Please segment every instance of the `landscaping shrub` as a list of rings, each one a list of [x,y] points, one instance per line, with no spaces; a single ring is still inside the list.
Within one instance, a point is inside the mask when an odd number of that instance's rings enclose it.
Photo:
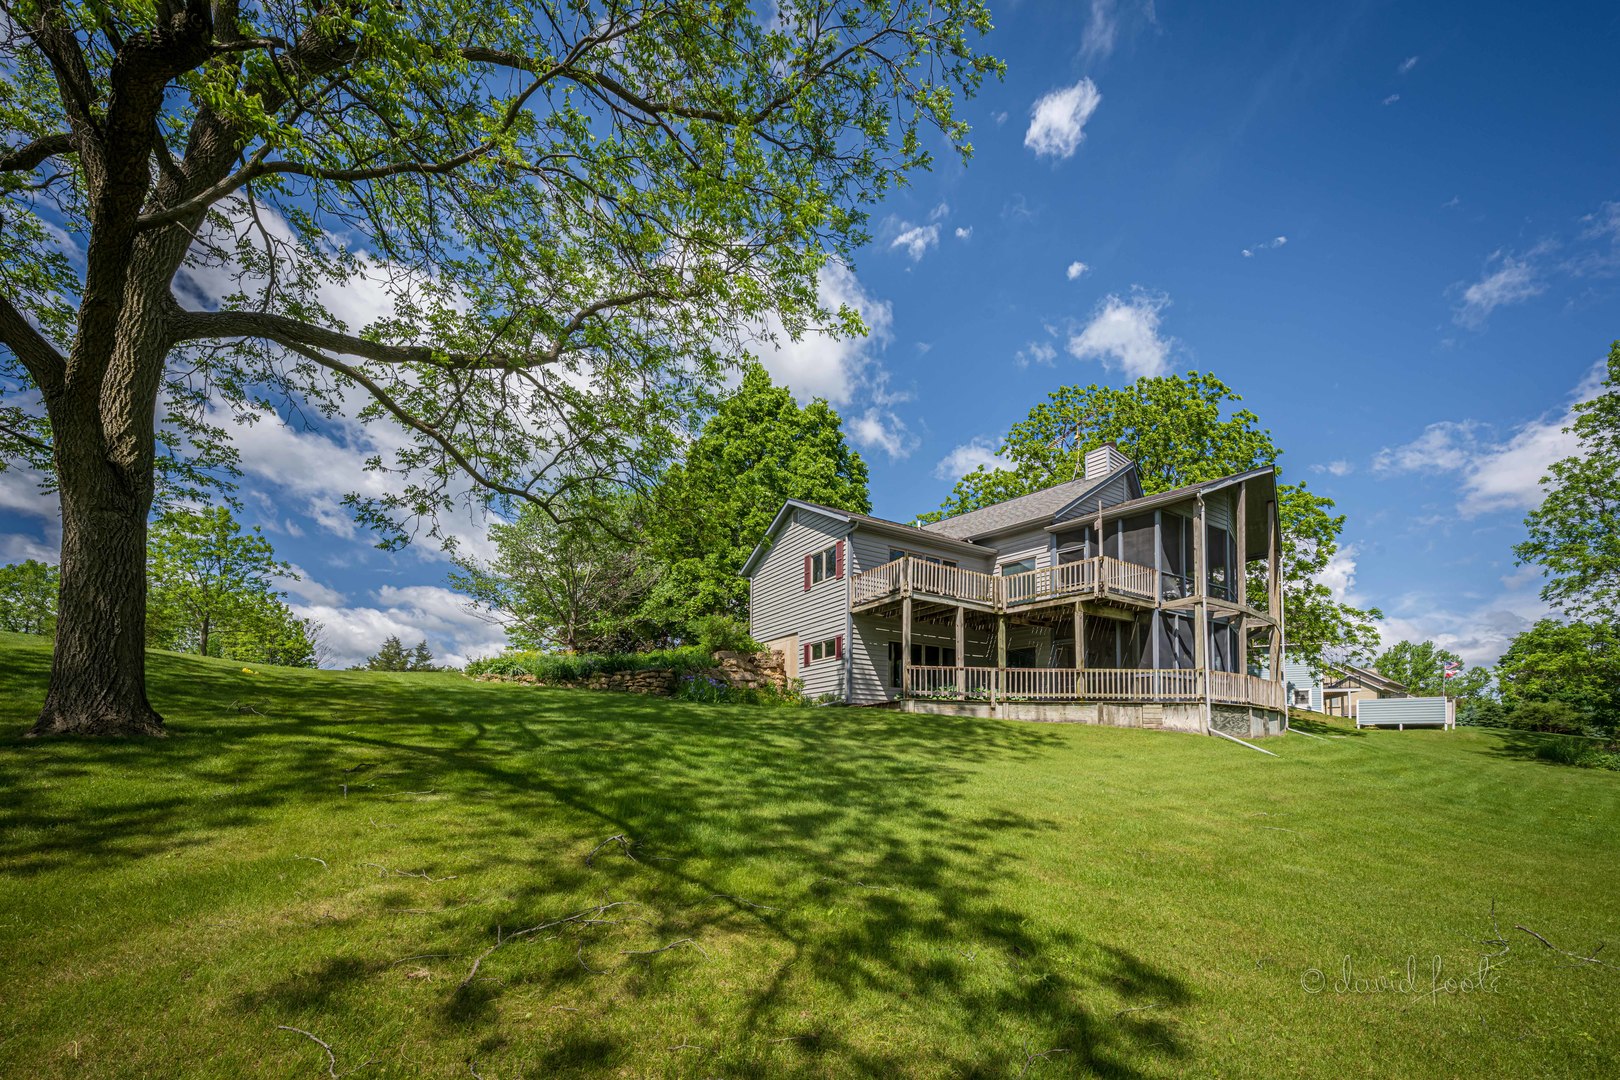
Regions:
[[[1535,756],[1539,759],[1560,764],[1620,771],[1620,743],[1606,742],[1602,740],[1565,736],[1545,739],[1536,746]]]
[[[728,615],[718,614],[701,617],[693,623],[699,645],[711,653],[725,651],[752,654],[759,654],[765,647],[751,637],[748,626],[744,621]]]
[[[1554,701],[1524,701],[1513,706],[1507,716],[1508,725],[1516,729],[1561,734],[1579,734],[1585,730],[1584,718],[1578,711],[1566,703]]]
[[[647,670],[671,670],[680,673],[708,670],[712,665],[712,653],[699,645],[679,648],[638,653],[582,654],[527,652],[516,651],[470,661],[465,671],[470,676],[489,674],[507,676],[530,675],[543,682],[573,682],[586,680],[595,675]]]
[[[690,674],[681,678],[673,695],[676,700],[713,704],[737,704],[759,706],[809,705],[797,686],[782,694],[770,689],[732,687],[724,681],[705,674]]]

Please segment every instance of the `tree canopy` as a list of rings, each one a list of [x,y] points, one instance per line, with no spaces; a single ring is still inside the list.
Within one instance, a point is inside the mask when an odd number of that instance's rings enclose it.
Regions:
[[[665,474],[658,493],[659,506],[646,539],[660,574],[648,607],[652,620],[687,626],[703,615],[747,616],[748,584],[738,573],[786,499],[800,499],[854,512],[870,513],[867,469],[863,458],[847,444],[839,415],[821,398],[801,407],[787,389],[773,385],[762,366],[749,365],[738,388],[722,401],[684,457]]]
[[[53,633],[55,625],[59,577],[57,567],[32,559],[0,567],[0,630],[16,633],[43,635]]]
[[[1556,702],[1569,706],[1585,720],[1611,730],[1620,727],[1620,629],[1611,622],[1564,622],[1545,618],[1515,637],[1497,664],[1497,681],[1503,703],[1511,708],[1528,702]]]
[[[830,259],[846,259],[867,237],[867,209],[943,145],[965,157],[972,151],[954,105],[1001,66],[974,46],[991,22],[982,0],[777,0],[767,19],[747,0],[432,0],[397,6],[248,1],[23,0],[7,8],[8,33],[0,38],[0,219],[8,245],[0,276],[0,455],[50,471],[63,496],[62,603],[51,685],[36,731],[159,732],[162,722],[146,700],[142,663],[144,526],[155,495],[228,482],[239,462],[228,421],[282,415],[389,423],[398,437],[372,461],[392,482],[350,505],[393,544],[463,500],[550,506],[570,493],[657,475],[759,328],[854,332],[859,315],[821,301],[817,278]],[[377,299],[374,310],[354,309],[362,289]]]
[[[1402,640],[1385,649],[1373,662],[1373,668],[1381,674],[1400,683],[1414,696],[1450,696],[1460,698],[1476,697],[1488,691],[1491,681],[1491,672],[1483,667],[1462,668],[1460,655],[1437,645],[1433,640],[1418,643]],[[1447,663],[1456,663],[1461,674],[1448,680],[1443,675]]]
[[[1555,463],[1542,482],[1544,491],[1542,504],[1525,518],[1529,536],[1514,549],[1520,563],[1540,565],[1548,578],[1541,597],[1576,619],[1592,619],[1614,623],[1620,620],[1620,340],[1611,344],[1601,393],[1574,406],[1575,419],[1568,429],[1578,438],[1579,453]]]
[[[1005,466],[982,466],[962,478],[940,510],[921,516],[926,521],[961,513],[1081,476],[1084,454],[1109,442],[1137,464],[1144,492],[1149,495],[1277,463],[1281,452],[1254,412],[1236,406],[1243,398],[1213,374],[1190,372],[1183,376],[1144,377],[1120,389],[1098,385],[1060,387],[1013,426],[997,451]],[[1334,501],[1310,491],[1304,482],[1278,485],[1278,511],[1284,542],[1285,614],[1289,649],[1319,665],[1326,653],[1352,658],[1370,655],[1378,640],[1372,621],[1381,615],[1376,609],[1362,610],[1336,600],[1321,578],[1337,551],[1345,516],[1333,514]],[[1263,609],[1265,582],[1259,574],[1250,576],[1251,602]]]

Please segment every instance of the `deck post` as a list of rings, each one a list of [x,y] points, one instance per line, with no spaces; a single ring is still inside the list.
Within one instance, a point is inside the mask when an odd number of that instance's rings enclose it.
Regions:
[[[1086,665],[1085,621],[1082,601],[1076,600],[1073,605],[1074,634],[1075,642],[1074,660],[1076,669],[1075,692],[1075,700],[1085,700],[1084,673]]]
[[[957,695],[959,700],[967,700],[965,653],[965,606],[958,603],[955,613],[955,644]]]
[[[1268,674],[1273,682],[1283,682],[1282,667],[1283,660],[1282,621],[1282,584],[1280,580],[1280,569],[1277,508],[1275,499],[1267,502],[1267,525],[1268,543],[1267,566],[1267,593],[1268,613],[1273,621],[1268,650]]]
[[[1236,524],[1235,535],[1236,557],[1234,601],[1247,607],[1247,482],[1238,485],[1236,505]],[[1240,614],[1237,618],[1237,644],[1236,669],[1240,674],[1248,675],[1248,625],[1245,617]]]
[[[1007,643],[1007,618],[1005,614],[997,615],[996,638],[996,666],[993,672],[991,690],[991,705],[994,712],[998,699],[998,689],[1006,665]]]
[[[1194,574],[1194,595],[1198,601],[1195,610],[1195,676],[1201,683],[1205,705],[1204,732],[1208,731],[1210,722],[1209,689],[1209,662],[1206,549],[1206,509],[1204,500],[1201,493],[1197,498],[1193,536]]]
[[[902,598],[901,675],[901,698],[909,697],[911,692],[910,667],[912,627],[912,599],[908,591]]]

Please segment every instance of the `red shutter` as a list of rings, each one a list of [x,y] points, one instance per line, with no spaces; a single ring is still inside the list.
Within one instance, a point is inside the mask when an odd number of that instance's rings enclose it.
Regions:
[[[810,645],[807,643],[803,645],[803,662],[802,666],[807,667],[811,664],[810,655]]]
[[[843,645],[844,639],[842,635],[839,635],[834,638],[835,643],[835,658],[841,660],[843,657]]]
[[[845,542],[841,540],[836,544],[835,566],[836,570],[835,577],[840,578],[844,578],[845,566]]]
[[[804,557],[804,591],[809,591],[812,583],[812,555],[807,553]]]

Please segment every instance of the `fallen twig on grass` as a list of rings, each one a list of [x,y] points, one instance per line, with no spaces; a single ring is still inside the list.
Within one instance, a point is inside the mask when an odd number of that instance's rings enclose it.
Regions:
[[[683,1035],[681,1043],[669,1047],[670,1050],[696,1050],[701,1051],[705,1049],[700,1046],[688,1043]]]
[[[859,881],[854,881],[826,876],[815,878],[815,883],[826,881],[876,891],[897,891],[895,887],[889,886],[872,885]]]
[[[304,1036],[317,1044],[325,1051],[328,1061],[328,1071],[332,1080],[338,1080],[342,1076],[347,1076],[375,1062],[375,1059],[369,1059],[360,1065],[341,1074],[336,1070],[337,1058],[334,1050],[328,1043],[308,1031],[287,1025],[277,1025],[278,1029],[296,1033]]]
[[[622,950],[625,956],[649,957],[683,946],[696,949],[707,958],[708,954],[693,938],[682,938],[657,948],[646,950]]]
[[[1501,946],[1498,951],[1488,955],[1492,957],[1506,955],[1510,950],[1510,944],[1500,931],[1495,909],[1495,902],[1494,897],[1491,902],[1490,917],[1494,938],[1482,940],[1482,944]]]
[[[320,863],[325,868],[329,868],[326,861],[317,857],[295,856],[292,857],[296,861],[312,861]]]
[[[604,848],[615,843],[619,845],[623,854],[632,861],[637,861],[632,850],[635,843],[623,834],[615,834],[602,841],[586,856],[584,861],[587,866],[593,865],[593,861],[596,855]]]
[[[1128,1008],[1120,1010],[1114,1014],[1116,1018],[1129,1014],[1137,1012],[1151,1010],[1157,1008],[1160,1003],[1155,1002],[1141,1006]]]
[[[621,906],[633,906],[634,902],[620,901],[604,904],[506,935],[497,927],[497,942],[488,948],[477,957],[468,973],[460,983],[458,989],[464,988],[472,982],[484,960],[496,951],[515,940],[568,924],[592,925],[617,922],[622,920],[599,918],[603,913]]]
[[[431,958],[450,958],[456,954],[444,954],[417,954],[398,959],[390,964],[391,968],[410,961]]]
[[[599,970],[590,967],[583,957],[583,941],[581,941],[576,950],[576,960],[583,969],[589,973],[595,975],[600,975],[608,973],[604,970]]]
[[[1547,939],[1536,931],[1522,925],[1515,924],[1514,928],[1533,937],[1544,945],[1548,949],[1573,960],[1605,967],[1613,967],[1610,963],[1597,958],[1597,953],[1602,951],[1606,943],[1598,945],[1589,955],[1583,955],[1567,951],[1554,945]]]
[[[458,875],[449,875],[439,878],[434,878],[424,871],[420,872],[410,872],[397,870],[372,862],[366,862],[361,865],[379,869],[381,876],[386,877],[391,875],[425,880],[431,883],[437,883],[456,879]]]
[[[239,714],[248,714],[258,716],[264,716],[265,714],[259,711],[254,705],[242,702],[238,699],[233,701],[228,707]]]
[[[1030,1053],[1028,1049],[1029,1045],[1027,1039],[1025,1044],[1026,1058],[1023,1067],[1018,1075],[1020,1079],[1027,1075],[1028,1071],[1035,1061],[1048,1059],[1052,1055],[1069,1052],[1067,1048],[1055,1048],[1036,1053]]]

